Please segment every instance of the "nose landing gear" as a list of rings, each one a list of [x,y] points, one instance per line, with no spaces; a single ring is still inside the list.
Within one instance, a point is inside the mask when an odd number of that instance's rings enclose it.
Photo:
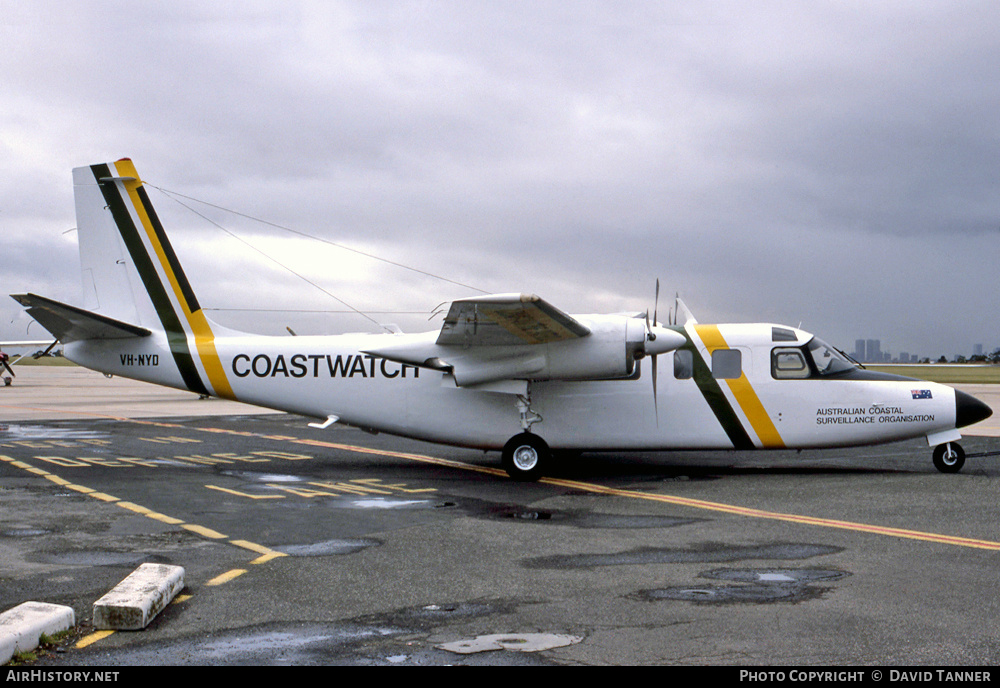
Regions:
[[[933,461],[934,465],[940,472],[947,473],[957,473],[963,467],[965,460],[965,452],[959,444],[952,442],[947,442],[936,447],[933,453]]]

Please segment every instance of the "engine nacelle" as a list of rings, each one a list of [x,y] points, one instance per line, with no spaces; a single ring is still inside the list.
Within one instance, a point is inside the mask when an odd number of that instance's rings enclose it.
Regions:
[[[653,355],[678,348],[686,342],[686,338],[678,332],[657,326],[647,327],[645,321],[637,317],[597,315],[595,316],[574,316],[591,331],[588,335],[549,343],[487,346],[444,346],[425,340],[409,339],[368,353],[410,364],[451,373],[459,386],[470,386],[510,379],[543,381],[556,380],[573,381],[626,378],[633,374],[635,361],[646,355]]]

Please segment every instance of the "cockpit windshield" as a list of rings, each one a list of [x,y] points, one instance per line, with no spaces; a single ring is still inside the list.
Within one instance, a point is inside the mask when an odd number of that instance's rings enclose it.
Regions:
[[[856,369],[857,367],[835,349],[818,338],[815,337],[806,345],[818,373],[824,376],[832,375]]]

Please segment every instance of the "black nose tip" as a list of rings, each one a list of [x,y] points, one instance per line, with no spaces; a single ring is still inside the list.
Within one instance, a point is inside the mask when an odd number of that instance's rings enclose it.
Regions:
[[[955,394],[956,402],[956,427],[960,428],[968,426],[988,418],[992,415],[992,409],[984,403],[971,395],[961,391],[956,390]]]

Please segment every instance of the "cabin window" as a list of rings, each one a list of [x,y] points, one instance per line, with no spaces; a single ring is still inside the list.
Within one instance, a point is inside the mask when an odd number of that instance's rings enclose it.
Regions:
[[[776,326],[772,326],[772,342],[785,342],[790,341],[794,342],[798,340],[796,333],[790,329]]]
[[[719,349],[712,352],[712,373],[714,378],[719,379],[737,379],[741,377],[742,373],[742,356],[740,351],[735,349]]]
[[[810,377],[812,373],[801,349],[797,348],[774,348],[771,354],[771,362],[772,376],[776,379],[804,379]]]
[[[677,379],[692,379],[694,372],[694,365],[693,352],[690,350],[675,350],[673,359],[674,361],[674,377]]]

